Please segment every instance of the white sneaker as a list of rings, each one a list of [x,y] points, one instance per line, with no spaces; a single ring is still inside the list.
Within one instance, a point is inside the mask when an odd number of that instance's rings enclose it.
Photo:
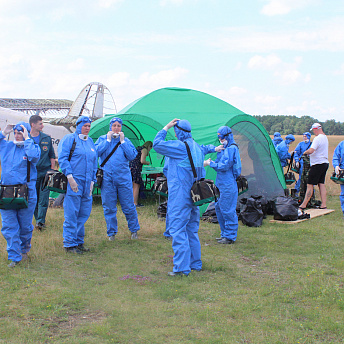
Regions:
[[[115,241],[115,235],[111,235],[113,236],[109,236],[108,239],[110,241]]]
[[[138,237],[137,232],[133,232],[135,233],[132,233],[131,238],[132,239],[138,239]]]

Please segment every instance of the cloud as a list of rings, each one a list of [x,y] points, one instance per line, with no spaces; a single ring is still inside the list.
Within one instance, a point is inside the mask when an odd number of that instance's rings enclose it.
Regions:
[[[109,8],[114,6],[115,5],[119,4],[124,1],[122,0],[98,0],[98,3],[100,7],[105,8]]]
[[[293,62],[289,63],[285,62],[279,57],[274,54],[272,55],[263,56],[261,55],[256,55],[249,60],[248,64],[248,68],[252,69],[263,70],[271,70],[274,76],[278,83],[286,85],[288,84],[292,84],[299,81],[304,82],[309,82],[311,78],[310,74],[304,75],[298,70],[302,63],[302,58],[299,56],[295,57]]]
[[[267,0],[268,3],[262,8],[261,13],[268,16],[281,15],[289,14],[291,11],[304,8],[305,7],[313,4],[318,3],[318,0]]]
[[[265,57],[260,55],[256,55],[250,59],[248,65],[248,67],[252,69],[255,68],[260,68],[269,69],[274,68],[283,62],[281,60],[277,55],[269,55]]]

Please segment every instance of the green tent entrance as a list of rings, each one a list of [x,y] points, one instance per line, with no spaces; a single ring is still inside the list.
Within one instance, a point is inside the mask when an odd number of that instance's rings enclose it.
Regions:
[[[264,195],[270,198],[279,195],[283,195],[286,187],[283,171],[278,157],[272,142],[264,127],[253,117],[243,112],[224,101],[203,92],[181,88],[164,88],[152,92],[136,100],[115,115],[108,115],[93,122],[89,135],[95,140],[109,131],[109,123],[113,117],[120,117],[123,121],[123,131],[136,147],[147,141],[153,141],[158,131],[173,118],[187,119],[191,124],[193,137],[197,143],[206,145],[211,144],[218,145],[217,131],[220,126],[226,125],[232,128],[235,140],[239,147],[242,165],[242,174],[248,179],[249,191],[242,195]],[[164,158],[152,150],[150,156],[152,166],[163,166]],[[217,174],[212,168],[206,167],[207,178],[215,180]],[[173,128],[167,134],[167,140],[175,139]],[[206,156],[215,160],[217,153]]]

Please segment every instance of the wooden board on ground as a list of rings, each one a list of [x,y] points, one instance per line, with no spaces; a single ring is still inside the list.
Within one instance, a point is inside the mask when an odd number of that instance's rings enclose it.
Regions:
[[[272,223],[293,224],[299,223],[303,221],[309,220],[319,216],[322,216],[333,212],[336,210],[330,209],[317,209],[313,208],[315,209],[308,209],[304,212],[310,215],[310,219],[302,219],[294,221],[289,221],[271,220],[268,222]]]

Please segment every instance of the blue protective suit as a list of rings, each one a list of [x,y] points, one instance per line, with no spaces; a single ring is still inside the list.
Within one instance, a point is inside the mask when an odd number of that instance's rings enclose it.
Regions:
[[[275,132],[274,135],[274,137],[272,141],[275,147],[276,148],[283,140],[280,133],[279,132]]]
[[[205,146],[200,146],[192,139],[190,122],[181,119],[174,128],[178,140],[165,141],[167,131],[163,129],[157,133],[153,143],[153,147],[157,153],[164,155],[168,158],[167,180],[168,184],[168,224],[169,234],[173,237],[172,246],[174,253],[173,264],[174,262],[173,272],[182,272],[187,275],[193,270],[200,270],[202,267],[201,254],[201,247],[198,235],[200,217],[199,208],[193,205],[191,194],[191,188],[194,181],[194,178],[184,142],[186,141],[189,145],[196,170],[198,179],[205,178],[205,170],[203,166],[204,155],[215,151],[215,146],[211,145]]]
[[[107,226],[107,235],[110,236],[116,235],[118,231],[117,218],[117,199],[119,200],[123,212],[127,221],[129,230],[133,233],[137,232],[140,228],[136,208],[133,197],[132,179],[129,167],[129,161],[134,160],[138,153],[136,149],[129,139],[125,137],[125,142],[119,145],[115,152],[107,162],[103,168],[104,174],[101,190],[102,203],[104,211],[104,215]],[[110,142],[106,140],[108,136],[104,135],[99,137],[95,144],[99,158],[99,165],[103,162],[120,140],[120,138],[112,138]],[[114,122],[118,122],[122,125],[122,120],[118,118],[113,118],[110,123],[110,131]]]
[[[166,217],[165,226],[166,224],[164,235],[165,237],[170,238],[171,236],[169,230],[169,220],[168,211],[166,211]],[[167,176],[168,166],[169,157],[165,157],[165,161],[163,170],[163,174],[166,176]]]
[[[76,132],[65,136],[61,141],[58,147],[58,162],[63,173],[67,176],[72,175],[78,185],[78,192],[74,192],[68,182],[67,189],[63,205],[65,220],[63,224],[63,239],[64,247],[75,247],[84,244],[85,229],[84,225],[89,218],[92,208],[92,197],[90,194],[91,181],[96,182],[97,160],[97,155],[95,146],[92,139],[89,136],[86,141],[79,138],[82,126],[86,123],[92,122],[87,116],[80,116],[77,122]],[[76,143],[75,149],[70,161],[68,159],[74,139]]]
[[[307,136],[309,142],[301,141],[297,146],[295,150],[294,157],[295,162],[299,162],[300,163],[299,176],[298,180],[295,185],[295,189],[296,189],[298,193],[300,189],[302,170],[303,170],[303,161],[302,156],[305,151],[309,148],[311,147],[312,142],[310,141],[311,135],[309,132],[306,132],[302,134],[306,136]]]
[[[1,184],[13,185],[16,184],[27,184],[29,189],[28,208],[13,210],[1,210],[2,226],[1,231],[7,242],[8,259],[18,263],[22,258],[21,254],[30,252],[33,228],[32,221],[37,198],[35,186],[37,175],[36,165],[40,157],[41,148],[31,139],[26,139],[23,146],[18,146],[11,141],[6,141],[2,132],[0,132],[0,152],[2,172],[1,175]],[[27,162],[29,161],[30,165],[30,181],[27,183]],[[26,123],[21,122],[17,124],[24,124],[29,132],[30,126]]]
[[[339,143],[335,149],[334,152],[332,163],[335,169],[338,165],[340,168],[340,169],[344,169],[344,141],[343,141]],[[344,216],[344,185],[340,185],[341,189],[341,192],[339,198],[340,198],[341,206],[343,213]]]
[[[221,231],[221,237],[234,241],[236,241],[238,228],[238,218],[236,213],[236,209],[238,194],[238,190],[236,180],[237,176],[241,174],[241,168],[235,169],[236,161],[240,161],[240,157],[239,150],[235,143],[231,129],[227,126],[223,126],[218,129],[218,134],[225,136],[227,143],[224,147],[223,151],[217,153],[217,157],[214,163],[212,160],[209,165],[217,172],[216,184],[220,191],[220,197],[216,203],[215,208]]]
[[[287,134],[285,141],[281,142],[276,148],[277,153],[281,163],[281,166],[284,167],[288,165],[288,159],[292,158],[291,157],[290,153],[288,152],[289,148],[289,146],[294,140],[295,142],[295,138],[293,135],[289,134],[288,136]]]

